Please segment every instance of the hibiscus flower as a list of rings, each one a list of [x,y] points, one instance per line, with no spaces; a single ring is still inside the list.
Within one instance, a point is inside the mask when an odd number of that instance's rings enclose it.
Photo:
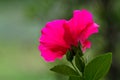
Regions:
[[[52,62],[56,60],[54,59],[60,59],[66,54],[67,50],[71,49],[71,46],[73,46],[77,47],[78,43],[79,42],[80,42],[82,50],[84,53],[86,50],[86,48],[90,48],[91,47],[91,43],[88,39],[91,35],[98,32],[98,26],[94,21],[92,15],[89,11],[85,10],[74,10],[73,15],[73,16],[70,20],[66,21],[68,20],[54,20],[50,22],[46,23],[45,27],[43,28],[42,28],[41,32],[41,36],[39,40],[40,42],[39,49],[41,52],[41,56],[47,61]]]

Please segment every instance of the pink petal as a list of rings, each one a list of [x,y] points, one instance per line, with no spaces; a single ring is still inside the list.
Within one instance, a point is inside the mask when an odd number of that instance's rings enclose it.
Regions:
[[[77,45],[76,41],[73,34],[72,33],[70,29],[72,28],[67,24],[67,20],[66,23],[64,25],[64,40],[65,40],[67,44],[71,46],[72,45]]]
[[[93,34],[98,33],[98,27],[100,26],[95,23],[89,25],[80,33],[79,38],[80,41],[83,42],[89,38],[89,36],[91,36]]]
[[[86,48],[90,48],[91,43],[88,41],[87,40],[89,37],[90,36],[93,34],[97,33],[98,31],[98,27],[99,27],[96,23],[92,23],[94,24],[89,25],[81,32],[79,37],[78,38],[78,39],[81,43],[83,46],[82,50],[83,50],[84,53],[86,49]]]
[[[83,42],[85,43],[82,44],[82,51],[85,52],[87,48],[90,48],[91,46],[91,42],[87,40]]]
[[[41,50],[41,55],[46,61],[51,62],[55,61],[56,58],[61,59],[63,56],[65,52],[62,52],[62,50],[60,51],[55,52],[46,47],[47,46],[40,45],[39,48],[40,52]]]
[[[75,37],[84,29],[85,29],[87,25],[93,23],[92,14],[86,10],[81,10],[83,11],[77,10],[75,10],[73,14],[73,18],[72,19],[68,21],[68,25],[69,25],[72,33]]]
[[[48,22],[44,28],[43,28],[41,32],[42,34],[40,39],[40,43],[39,50],[41,50],[41,54],[44,58],[45,59],[47,60],[45,61],[53,61],[57,58],[61,58],[66,52],[69,47],[69,45],[67,45],[63,38],[64,36],[64,30],[63,25],[65,21],[66,20],[54,20],[56,21]]]

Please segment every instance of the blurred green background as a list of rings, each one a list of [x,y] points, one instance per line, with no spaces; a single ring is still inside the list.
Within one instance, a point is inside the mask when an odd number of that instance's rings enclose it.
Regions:
[[[54,63],[46,63],[42,58],[38,49],[39,42],[38,41],[40,34],[40,29],[44,26],[46,22],[56,19],[70,19],[72,16],[72,11],[76,9],[86,9],[92,12],[94,16],[94,20],[100,25],[99,32],[99,34],[95,35],[93,35],[90,39],[93,44],[91,49],[88,49],[86,54],[89,58],[89,55],[93,55],[93,56],[104,53],[108,52],[112,52],[113,54],[113,62],[110,70],[107,76],[104,80],[120,80],[120,28],[120,0],[0,0],[0,80],[67,80],[67,78],[58,74],[49,71],[49,68],[53,67],[56,64],[66,64],[66,63],[65,59],[60,61],[58,60]]]

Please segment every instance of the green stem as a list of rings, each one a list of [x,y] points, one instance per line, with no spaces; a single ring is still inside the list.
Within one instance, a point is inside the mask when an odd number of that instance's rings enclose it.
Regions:
[[[70,64],[71,63],[73,67],[79,75],[81,75],[71,60]]]

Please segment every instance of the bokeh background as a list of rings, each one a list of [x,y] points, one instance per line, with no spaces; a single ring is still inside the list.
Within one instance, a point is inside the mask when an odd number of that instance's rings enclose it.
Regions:
[[[56,64],[67,64],[66,60],[64,59],[60,61],[58,59],[56,62],[52,63],[48,63],[43,60],[38,49],[39,42],[38,42],[40,34],[40,29],[44,26],[46,22],[56,19],[71,19],[73,10],[78,9],[86,9],[92,12],[94,16],[94,20],[100,25],[99,32],[99,34],[95,35],[93,35],[90,39],[92,42],[92,48],[87,50],[86,54],[89,58],[89,55],[93,55],[93,56],[101,54],[108,52],[112,52],[113,54],[113,62],[110,70],[108,74],[105,78],[104,80],[120,80],[120,0],[0,0],[0,80],[67,80],[67,77],[54,73],[48,70]]]

